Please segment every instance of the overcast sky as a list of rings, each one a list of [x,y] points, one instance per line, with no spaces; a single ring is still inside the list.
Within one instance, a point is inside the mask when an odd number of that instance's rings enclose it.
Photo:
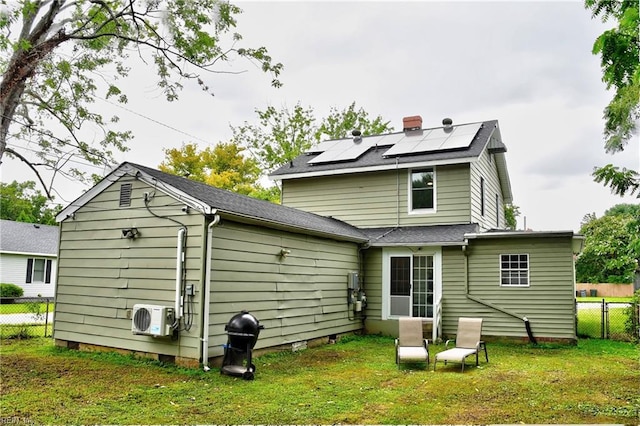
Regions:
[[[443,117],[452,117],[454,124],[498,119],[505,146],[515,205],[520,207],[519,225],[538,230],[578,230],[584,214],[595,212],[599,217],[607,209],[620,202],[639,202],[636,198],[615,196],[590,176],[594,166],[610,163],[640,170],[639,141],[634,139],[623,153],[611,156],[603,151],[602,111],[612,97],[602,82],[599,58],[590,53],[595,38],[612,25],[593,20],[581,1],[491,2],[359,2],[236,2],[245,11],[238,19],[238,29],[249,46],[265,45],[274,60],[284,64],[281,89],[270,87],[270,78],[253,65],[238,60],[225,69],[247,71],[238,75],[206,75],[206,82],[216,96],[211,96],[188,84],[177,103],[168,104],[155,86],[150,70],[138,66],[131,74],[128,111],[102,102],[101,109],[120,116],[122,125],[136,133],[130,152],[118,156],[118,161],[131,161],[155,168],[164,159],[163,148],[179,147],[184,142],[198,142],[201,148],[231,138],[230,124],[257,123],[255,109],[292,107],[298,102],[313,109],[318,118],[324,117],[332,106],[343,109],[354,101],[372,116],[380,115],[401,131],[403,116],[422,115],[424,127],[440,126]],[[7,159],[1,168],[2,181],[36,179],[28,174],[19,172],[15,162]],[[60,179],[58,202],[72,202],[84,188]]]

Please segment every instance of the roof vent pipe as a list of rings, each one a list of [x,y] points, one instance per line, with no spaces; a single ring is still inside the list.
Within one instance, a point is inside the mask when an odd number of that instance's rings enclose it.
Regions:
[[[353,139],[354,143],[360,143],[362,140],[362,134],[360,130],[358,129],[354,129],[352,132]]]
[[[444,118],[442,121],[443,127],[445,132],[449,132],[452,131],[453,127],[453,120],[450,118]]]

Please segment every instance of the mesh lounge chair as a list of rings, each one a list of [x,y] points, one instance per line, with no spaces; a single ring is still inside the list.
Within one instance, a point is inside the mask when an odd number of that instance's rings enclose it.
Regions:
[[[445,344],[445,350],[435,355],[434,364],[434,372],[438,360],[444,361],[446,366],[447,361],[459,362],[462,366],[462,371],[464,371],[466,357],[475,354],[476,360],[476,366],[478,366],[478,354],[482,346],[485,352],[485,357],[488,363],[488,356],[486,350],[486,346],[481,342],[482,318],[464,318],[460,317],[458,324],[458,329],[455,342],[455,348],[447,349],[451,340],[447,340]]]
[[[399,366],[401,362],[425,362],[428,367],[429,362],[428,341],[423,338],[422,320],[419,318],[401,317],[399,320],[399,338],[395,340],[396,356],[396,362]]]

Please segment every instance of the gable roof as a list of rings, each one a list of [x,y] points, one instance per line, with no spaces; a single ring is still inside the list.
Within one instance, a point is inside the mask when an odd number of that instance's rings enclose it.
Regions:
[[[49,256],[56,256],[58,251],[59,235],[59,227],[47,225],[20,222],[5,220],[0,220],[0,252],[7,253],[14,253]]]
[[[423,152],[409,155],[385,156],[391,145],[381,145],[372,147],[354,160],[311,164],[310,161],[322,154],[318,153],[303,154],[271,173],[269,177],[274,180],[293,179],[297,178],[385,170],[400,168],[409,168],[417,166],[464,163],[473,161],[478,158],[487,147],[495,153],[501,154],[505,152],[506,148],[501,139],[497,120],[481,122],[481,126],[469,146],[463,148],[440,151]],[[352,144],[355,142],[350,138],[346,138],[339,143]],[[367,138],[379,138],[379,135],[362,136],[363,144]],[[388,135],[401,135],[405,132],[396,132]],[[466,123],[454,126],[454,128],[473,123]],[[422,130],[428,130],[443,129],[441,127]],[[398,140],[392,136],[391,140]]]
[[[281,205],[235,193],[137,164],[124,162],[96,185],[60,212],[56,217],[56,221],[63,221],[122,176],[126,174],[134,176],[148,184],[157,188],[194,209],[208,215],[221,214],[233,217],[241,221],[263,224],[271,227],[282,228],[358,242],[364,242],[368,239],[358,228],[341,221]]]

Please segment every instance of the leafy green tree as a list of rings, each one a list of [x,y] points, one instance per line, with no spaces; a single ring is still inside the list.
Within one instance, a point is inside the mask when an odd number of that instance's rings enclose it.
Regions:
[[[183,144],[182,148],[165,149],[165,160],[159,165],[159,169],[165,172],[182,176],[220,188],[247,195],[252,193],[260,188],[257,182],[260,177],[260,170],[255,159],[243,157],[244,148],[234,143],[221,143],[213,147],[208,147],[201,151],[196,144]]]
[[[340,139],[350,137],[353,130],[357,129],[361,131],[363,135],[372,135],[386,133],[394,130],[389,121],[384,121],[380,115],[371,120],[368,113],[362,108],[356,109],[356,103],[352,102],[347,108],[340,110],[335,107],[331,107],[329,115],[323,119],[315,134],[315,140],[319,142],[324,139]]]
[[[601,282],[624,283],[632,282],[637,269],[640,256],[640,218],[629,211],[639,210],[640,206],[620,205],[608,210],[606,214],[600,218],[593,218],[583,224],[580,231],[585,237],[585,245],[583,251],[579,256],[576,262],[576,281],[581,282],[589,282],[594,283]]]
[[[520,216],[520,209],[518,206],[511,204],[505,204],[504,206],[505,214],[505,218],[507,229],[514,230],[517,228],[517,217]]]
[[[44,183],[40,171],[47,170],[85,180],[85,173],[73,165],[72,158],[95,164],[112,165],[114,151],[126,151],[133,136],[130,131],[115,129],[118,116],[106,117],[92,109],[96,97],[120,103],[127,103],[127,95],[118,85],[129,73],[129,56],[139,56],[144,64],[153,64],[158,84],[168,101],[176,100],[184,82],[193,81],[209,93],[208,76],[233,72],[219,66],[240,57],[255,63],[272,77],[272,85],[278,87],[282,64],[273,62],[264,47],[255,48],[242,46],[242,36],[235,31],[237,16],[242,10],[227,1],[207,0],[105,0],[17,0],[3,3],[0,12],[0,67],[2,74],[0,85],[0,163],[5,153],[20,160],[35,173],[49,198],[51,186]],[[37,148],[38,164],[22,155],[16,141],[27,141]]]
[[[0,183],[0,218],[2,219],[22,222],[52,225],[56,225],[55,216],[61,209],[60,205],[50,206],[50,200],[39,191],[35,189],[36,185],[35,181],[29,181],[21,183],[14,181],[10,184]]]
[[[615,19],[618,26],[606,31],[597,38],[593,46],[593,54],[600,55],[604,81],[608,89],[615,88],[614,97],[604,111],[605,127],[604,131],[605,141],[605,150],[610,153],[620,152],[625,148],[629,140],[638,133],[637,122],[640,117],[640,42],[639,37],[640,17],[638,0],[585,0],[585,7],[592,11],[592,17],[599,17],[604,21]],[[593,175],[596,181],[611,187],[612,191],[618,195],[633,194],[638,191],[637,197],[640,198],[640,174],[636,171],[610,165],[594,169]]]
[[[393,130],[388,121],[384,121],[380,116],[370,119],[367,112],[362,108],[356,109],[355,101],[348,107],[342,110],[333,107],[327,117],[321,120],[319,125],[316,125],[317,120],[311,107],[305,108],[298,101],[292,110],[285,108],[278,110],[270,105],[264,110],[255,109],[259,120],[257,125],[246,122],[240,126],[232,127],[234,141],[242,146],[246,146],[258,161],[263,169],[268,172],[281,165],[292,160],[307,150],[315,143],[328,139],[337,139],[347,137],[351,131],[357,128],[365,135],[384,133]]]

